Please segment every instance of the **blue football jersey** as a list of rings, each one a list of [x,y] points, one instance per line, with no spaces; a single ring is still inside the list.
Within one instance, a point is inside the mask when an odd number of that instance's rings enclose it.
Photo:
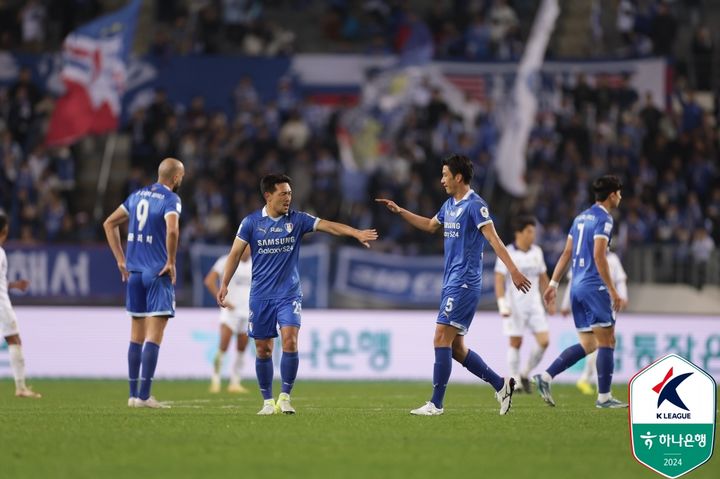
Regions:
[[[171,214],[180,214],[182,209],[180,197],[164,185],[156,183],[131,194],[121,206],[129,215],[127,243],[126,264],[128,271],[158,273],[167,261],[166,233],[167,229],[165,217]]]
[[[445,263],[443,283],[443,289],[449,287],[462,287],[477,290],[481,290],[483,248],[486,240],[478,228],[492,222],[487,204],[484,200],[471,189],[464,198],[457,202],[453,198],[449,198],[443,205],[435,217],[444,228],[444,255]]]
[[[576,288],[591,287],[596,289],[604,285],[603,281],[598,272],[594,259],[594,248],[595,238],[602,237],[610,241],[613,227],[613,218],[602,205],[595,204],[576,217],[568,235],[572,238],[572,287],[574,291]]]
[[[300,240],[306,233],[314,232],[320,219],[306,213],[292,210],[279,218],[273,218],[268,215],[265,208],[247,216],[241,223],[236,236],[249,244],[252,255],[252,276],[250,297],[256,299],[273,299],[294,297],[302,295],[298,268]]]

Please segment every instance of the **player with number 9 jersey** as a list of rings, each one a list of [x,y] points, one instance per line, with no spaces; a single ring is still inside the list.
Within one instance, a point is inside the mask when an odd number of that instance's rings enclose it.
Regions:
[[[184,166],[178,159],[166,158],[158,166],[158,181],[131,194],[106,220],[103,225],[109,245],[117,262],[122,280],[127,282],[126,309],[131,318],[131,335],[128,355],[129,407],[163,408],[168,407],[151,396],[151,387],[164,330],[169,318],[175,316],[175,296],[176,256],[179,238],[179,218],[182,208],[180,199],[175,191],[180,185],[184,176]],[[128,223],[127,254],[123,251],[120,236],[120,225]]]
[[[179,215],[182,210],[181,199],[177,194],[158,182],[130,194],[121,207],[129,214],[127,253],[127,269],[131,272],[141,272],[146,271],[158,273],[167,261],[166,233],[167,229],[165,219],[166,215],[175,214]]]

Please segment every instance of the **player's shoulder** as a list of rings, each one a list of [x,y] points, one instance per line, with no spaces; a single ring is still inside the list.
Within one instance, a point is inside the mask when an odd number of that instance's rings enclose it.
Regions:
[[[468,202],[475,205],[479,207],[488,205],[487,201],[481,196],[473,190],[472,189],[468,197]]]
[[[531,245],[531,252],[533,252],[535,254],[543,255],[543,253],[542,249],[539,245],[535,244]]]

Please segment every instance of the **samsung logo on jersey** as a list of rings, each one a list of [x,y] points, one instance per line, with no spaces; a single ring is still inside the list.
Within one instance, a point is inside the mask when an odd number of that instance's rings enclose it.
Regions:
[[[461,224],[456,222],[444,222],[444,228],[447,229],[461,229]]]
[[[283,238],[275,238],[263,239],[257,240],[257,246],[261,247],[268,246],[276,246],[288,244],[295,243],[295,237],[285,237]]]

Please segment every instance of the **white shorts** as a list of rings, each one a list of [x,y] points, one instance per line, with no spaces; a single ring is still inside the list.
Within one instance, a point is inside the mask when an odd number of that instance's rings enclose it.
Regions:
[[[247,334],[248,328],[248,314],[235,314],[233,310],[223,309],[220,314],[220,323],[227,326],[235,334]]]
[[[0,334],[4,337],[14,336],[19,334],[19,330],[15,313],[11,306],[0,305]]]
[[[507,336],[518,337],[523,336],[524,331],[528,330],[535,333],[547,332],[549,328],[546,316],[544,311],[535,311],[520,312],[518,313],[514,312],[508,317],[502,317],[503,329],[503,334]]]

